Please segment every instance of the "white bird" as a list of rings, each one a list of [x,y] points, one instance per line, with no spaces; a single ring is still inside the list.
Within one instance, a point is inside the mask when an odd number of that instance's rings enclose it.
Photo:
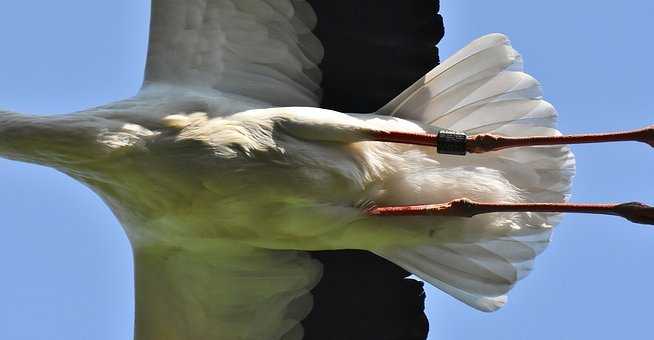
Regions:
[[[538,82],[522,71],[521,58],[501,33],[484,36],[459,51],[374,114],[342,113],[318,108],[320,44],[310,32],[316,17],[306,2],[294,0],[194,1],[154,0],[146,83],[136,97],[71,115],[38,117],[0,111],[0,155],[11,159],[51,166],[86,184],[105,200],[125,228],[134,251],[136,284],[136,339],[301,339],[301,321],[311,309],[310,291],[320,278],[320,264],[303,253],[308,250],[367,249],[395,263],[474,308],[492,312],[505,304],[508,291],[531,270],[534,258],[545,248],[558,215],[538,211],[590,210],[609,213],[624,213],[634,220],[647,222],[652,210],[639,206],[589,206],[519,204],[566,202],[575,161],[567,146],[514,148],[466,157],[436,154],[431,146],[479,151],[489,136],[475,139],[440,131],[445,128],[474,135],[491,133],[510,137],[543,136],[537,143],[555,144],[628,138],[652,143],[652,129],[609,136],[559,138],[554,126],[556,111],[543,99]],[[493,205],[475,217],[437,216],[432,214],[472,215],[479,212],[456,204],[463,198],[479,202],[504,202],[508,206]],[[535,139],[508,140],[514,146],[535,144]]]

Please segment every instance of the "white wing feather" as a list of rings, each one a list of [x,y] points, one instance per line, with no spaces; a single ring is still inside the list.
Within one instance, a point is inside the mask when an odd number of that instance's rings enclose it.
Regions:
[[[320,73],[317,66],[323,54],[321,43],[310,33],[316,19],[312,8],[302,0],[153,0],[149,48],[144,88],[135,99],[116,104],[104,110],[116,117],[122,106],[128,107],[130,117],[135,108],[158,121],[162,115],[201,110],[214,114],[233,113],[252,108],[249,103],[259,103],[263,106],[318,106]],[[304,336],[300,321],[311,311],[312,299],[310,291],[320,278],[322,266],[303,252],[287,251],[271,251],[254,248],[235,242],[221,242],[215,239],[203,245],[177,241],[173,247],[166,244],[145,244],[132,240],[136,271],[136,339],[241,339],[264,340],[272,339],[299,340]]]
[[[166,246],[139,246],[135,248],[136,312],[135,339],[199,339],[302,340],[303,331],[300,323],[311,310],[313,303],[310,291],[320,278],[321,265],[304,253],[293,251],[275,251],[253,248],[231,242],[210,241],[203,244]]]
[[[320,72],[317,65],[322,58],[323,51],[320,43],[311,32],[316,20],[312,8],[303,0],[153,0],[150,39],[145,84],[162,83],[193,88],[209,88],[258,100],[277,106],[317,106],[319,95]]]

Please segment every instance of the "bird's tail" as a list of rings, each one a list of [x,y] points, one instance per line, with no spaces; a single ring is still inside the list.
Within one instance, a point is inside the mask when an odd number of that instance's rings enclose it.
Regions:
[[[491,34],[476,40],[446,60],[377,112],[440,127],[462,131],[468,134],[491,133],[510,136],[555,135],[559,133],[555,128],[556,112],[552,105],[543,100],[539,82],[522,71],[522,58],[511,46],[507,37],[500,34]],[[557,221],[557,214],[513,214],[511,227],[499,233],[489,233],[488,218],[479,220],[481,225],[465,227],[465,232],[470,234],[462,240],[450,241],[434,238],[426,239],[423,245],[409,247],[405,246],[380,250],[377,253],[469,305],[483,311],[495,311],[506,302],[506,294],[517,280],[525,276],[532,267],[533,260],[548,244],[551,228]],[[442,174],[455,172],[459,169],[482,169],[498,174],[524,202],[559,202],[567,200],[572,176],[574,172],[574,158],[568,148],[556,146],[508,149],[493,153],[458,156],[439,155],[435,159]],[[488,214],[497,219],[507,218],[500,214]],[[460,223],[470,224],[475,219]]]

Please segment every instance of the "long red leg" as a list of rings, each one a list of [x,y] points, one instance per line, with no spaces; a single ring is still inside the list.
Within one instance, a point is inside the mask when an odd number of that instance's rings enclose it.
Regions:
[[[654,208],[644,204],[636,202],[617,204],[583,204],[561,203],[483,203],[465,199],[459,199],[441,204],[419,205],[376,207],[367,210],[368,215],[379,216],[414,216],[419,215],[442,216],[471,217],[480,214],[499,212],[543,212],[566,213],[582,213],[599,214],[620,216],[634,223],[654,225]]]
[[[489,134],[482,134],[470,136],[457,132],[444,130],[436,134],[428,133],[413,133],[390,131],[373,132],[370,136],[372,140],[380,141],[437,147],[439,153],[464,155],[468,153],[481,153],[516,147],[547,145],[555,145],[612,142],[625,141],[636,141],[646,143],[654,148],[654,125],[642,129],[624,132],[554,136],[508,137]]]
[[[654,125],[645,128],[631,131],[610,133],[552,136],[518,137],[506,137],[489,134],[484,134],[467,137],[466,150],[471,153],[481,153],[515,147],[529,146],[550,145],[578,144],[629,141],[635,141],[642,142],[654,147]]]

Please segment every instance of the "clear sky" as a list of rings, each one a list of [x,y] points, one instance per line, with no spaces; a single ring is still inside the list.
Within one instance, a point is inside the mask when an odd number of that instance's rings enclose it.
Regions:
[[[132,267],[128,240],[110,212],[90,190],[53,170],[0,160],[0,269],[0,339],[101,340],[131,339],[133,312]],[[442,0],[447,35],[440,45],[442,59],[478,36],[495,31],[508,34],[525,59],[526,70],[542,82],[547,97],[560,111],[560,130],[569,133],[637,128],[654,122],[653,86],[654,72],[654,2],[629,0],[609,4],[594,1]],[[654,228],[633,225],[616,218],[596,216],[567,216],[557,229],[549,249],[537,259],[535,271],[511,292],[508,306],[493,314],[482,314],[429,287],[428,308],[432,331],[429,339],[648,339],[653,332],[651,306],[654,302]],[[148,6],[145,1],[123,0],[61,0],[57,1],[7,0],[0,2],[0,106],[16,111],[43,114],[70,112],[134,95],[141,83],[146,46]],[[585,202],[642,200],[654,204],[654,152],[644,145],[622,144],[575,147],[578,169],[572,196],[574,201]]]

